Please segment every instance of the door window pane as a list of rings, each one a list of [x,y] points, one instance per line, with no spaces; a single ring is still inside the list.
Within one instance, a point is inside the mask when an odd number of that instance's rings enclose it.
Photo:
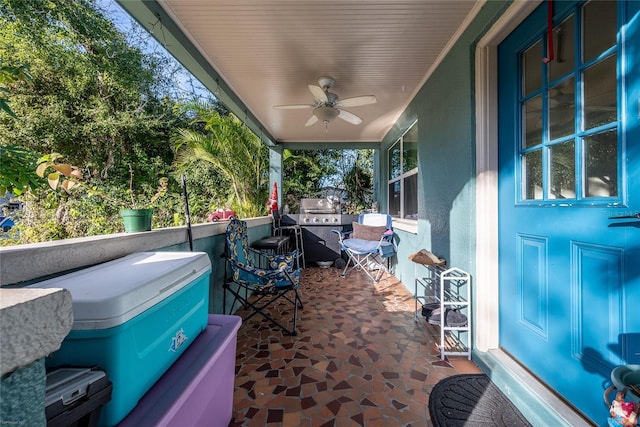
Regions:
[[[616,56],[613,56],[585,70],[583,78],[584,83],[584,116],[585,130],[613,122],[617,120],[617,101],[616,78]]]
[[[540,89],[542,84],[542,46],[540,40],[523,54],[523,68],[524,72],[523,81],[523,85],[524,91],[523,96],[525,96],[533,91]]]
[[[542,99],[540,95],[535,97],[524,103],[523,110],[525,125],[524,148],[531,147],[540,144],[542,141]]]
[[[542,199],[543,194],[542,189],[542,150],[535,150],[537,151],[530,152],[524,155],[522,163],[523,167],[524,199],[529,200],[537,200]]]
[[[616,44],[617,23],[616,16],[616,1],[591,1],[585,5],[583,19],[584,49],[583,53],[585,62],[593,59],[607,49]]]
[[[570,141],[561,144],[557,144],[551,147],[550,152],[551,182],[549,193],[549,199],[573,199],[576,197],[575,186],[575,150],[574,141]]]
[[[585,138],[584,144],[585,148],[586,180],[585,184],[587,197],[617,197],[617,176],[618,172],[617,161],[617,131],[610,131]]]
[[[547,28],[541,25],[532,37],[533,44],[520,54],[519,80],[521,84],[519,106],[521,113],[518,145],[519,149],[519,181],[516,187],[522,201],[543,200],[555,205],[559,199],[569,200],[567,206],[580,202],[610,204],[611,200],[592,200],[596,198],[619,198],[621,194],[618,184],[620,142],[618,133],[618,96],[619,86],[617,65],[621,60],[617,20],[618,11],[625,2],[590,0],[571,6],[564,2],[566,14],[553,30],[554,60],[546,63],[541,60],[545,54]]]
[[[549,138],[552,140],[568,135],[573,134],[575,130],[575,92],[574,77],[567,80],[549,89]]]
[[[574,32],[574,17],[572,16],[554,28],[553,32],[554,42],[554,60],[549,63],[549,79],[552,81],[564,75],[573,70],[574,66],[574,47],[575,43]]]

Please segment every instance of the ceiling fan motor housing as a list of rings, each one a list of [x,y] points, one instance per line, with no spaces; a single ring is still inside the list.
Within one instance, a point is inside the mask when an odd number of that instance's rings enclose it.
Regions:
[[[308,104],[277,105],[273,108],[280,109],[300,109],[313,108],[313,115],[306,121],[305,126],[311,126],[318,121],[322,121],[325,125],[339,117],[345,121],[354,125],[359,125],[364,120],[356,115],[341,108],[346,107],[355,107],[364,105],[375,104],[377,101],[374,95],[368,95],[352,97],[341,100],[340,101],[338,95],[329,91],[336,81],[333,78],[324,76],[317,79],[320,86],[312,85],[307,86],[314,98],[314,104]]]

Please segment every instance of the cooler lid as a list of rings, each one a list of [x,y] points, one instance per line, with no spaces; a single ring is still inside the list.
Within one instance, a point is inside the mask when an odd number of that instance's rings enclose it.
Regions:
[[[211,266],[208,255],[203,252],[139,252],[108,262],[41,282],[28,286],[35,288],[66,288],[72,293],[74,321],[73,329],[105,329],[122,324],[178,291],[188,284],[211,270]]]

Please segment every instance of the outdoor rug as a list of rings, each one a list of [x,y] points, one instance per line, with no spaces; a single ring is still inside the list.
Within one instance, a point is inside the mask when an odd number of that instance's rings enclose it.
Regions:
[[[491,381],[485,374],[463,374],[449,377],[437,382],[429,396],[429,412],[434,427],[483,426],[506,426],[511,427],[532,426],[519,411]]]

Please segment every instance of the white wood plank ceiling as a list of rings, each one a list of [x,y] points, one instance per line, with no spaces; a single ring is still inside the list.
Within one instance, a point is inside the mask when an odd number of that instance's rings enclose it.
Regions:
[[[160,4],[263,126],[279,142],[378,142],[382,139],[431,73],[434,67],[479,9],[484,1],[468,0],[352,0],[348,1],[300,0],[160,0]],[[376,95],[377,104],[343,108],[363,119],[362,124],[354,125],[338,118],[325,125],[320,120],[312,126],[304,126],[314,109],[276,110],[273,105],[298,104],[314,104],[314,98],[307,86],[317,84],[320,76],[330,76],[336,81],[331,91],[341,99],[363,95]]]

